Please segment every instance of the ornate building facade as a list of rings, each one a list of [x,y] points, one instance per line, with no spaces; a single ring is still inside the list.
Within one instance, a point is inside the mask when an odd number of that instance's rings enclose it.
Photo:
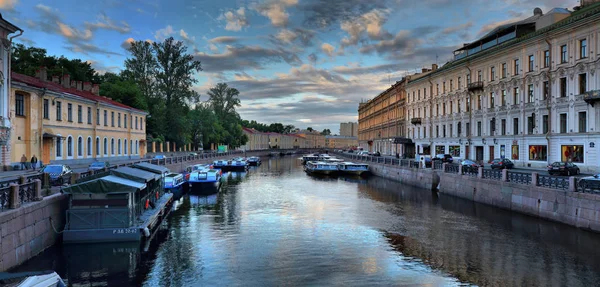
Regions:
[[[481,38],[455,51],[453,61],[417,79],[411,79],[407,85],[407,110],[410,120],[407,131],[416,144],[415,154],[451,154],[456,157],[486,162],[494,158],[508,158],[513,160],[517,166],[542,168],[555,161],[570,161],[579,165],[582,171],[598,171],[600,130],[600,105],[596,104],[600,99],[600,78],[598,74],[600,49],[600,4],[584,5],[574,12],[557,7],[545,14],[537,7],[532,16],[521,21],[500,26]]]

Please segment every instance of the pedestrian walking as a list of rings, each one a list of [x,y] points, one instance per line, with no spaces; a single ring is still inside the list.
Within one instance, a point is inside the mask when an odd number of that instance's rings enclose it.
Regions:
[[[27,156],[26,158],[25,154],[23,154],[21,160],[21,169],[23,170],[27,169],[27,164],[26,166],[27,160]]]
[[[35,170],[36,170],[37,165],[38,161],[37,157],[34,154],[30,161],[31,163],[32,169]]]

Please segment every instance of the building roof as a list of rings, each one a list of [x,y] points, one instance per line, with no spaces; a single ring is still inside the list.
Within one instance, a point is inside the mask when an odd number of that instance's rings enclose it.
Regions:
[[[348,136],[332,135],[328,135],[330,136],[325,136],[327,140],[328,139],[357,139],[357,137],[353,136]]]
[[[21,31],[21,34],[23,30],[20,28],[9,22],[5,19],[3,18],[1,12],[0,14],[0,27],[1,27],[8,30],[11,33],[13,33],[17,31]]]
[[[89,91],[79,90],[75,88],[64,88],[61,84],[50,81],[43,81],[38,78],[25,75],[14,72],[12,72],[12,81],[15,82],[26,84],[26,85],[38,88],[44,88],[50,91],[61,93],[65,93],[83,98],[89,100],[101,103],[115,106],[136,111],[146,113],[145,111],[137,109],[131,107],[113,100],[109,98],[96,95]]]

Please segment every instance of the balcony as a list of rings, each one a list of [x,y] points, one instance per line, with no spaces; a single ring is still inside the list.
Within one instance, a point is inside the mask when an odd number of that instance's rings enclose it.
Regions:
[[[483,81],[478,81],[470,83],[469,83],[467,87],[469,92],[473,92],[479,90],[481,90],[482,91],[484,86]]]
[[[589,91],[583,94],[583,100],[587,103],[591,105],[593,107],[596,102],[600,101],[600,90],[596,90],[592,91]]]
[[[416,125],[420,125],[422,122],[422,118],[418,117],[420,118],[412,118],[411,120],[411,124]]]

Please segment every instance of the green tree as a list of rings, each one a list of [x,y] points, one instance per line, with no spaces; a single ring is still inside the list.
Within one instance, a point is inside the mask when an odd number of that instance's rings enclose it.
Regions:
[[[307,127],[307,129],[306,130],[311,132],[315,130],[311,127]]]
[[[324,129],[321,133],[321,135],[323,135],[327,136],[331,135],[331,131],[328,129]]]
[[[242,121],[235,109],[240,106],[239,92],[237,89],[229,87],[224,83],[218,83],[215,87],[211,88],[207,93],[209,97],[208,102],[215,115],[218,122],[222,127],[224,129],[217,131],[218,135],[213,138],[220,140],[219,141],[215,141],[212,143],[225,143],[235,148],[245,144],[247,140],[242,131]]]
[[[148,106],[146,100],[141,91],[136,83],[130,80],[113,73],[105,73],[102,77],[102,83],[100,86],[100,94],[111,98],[114,100],[137,109],[143,110],[147,110]]]

